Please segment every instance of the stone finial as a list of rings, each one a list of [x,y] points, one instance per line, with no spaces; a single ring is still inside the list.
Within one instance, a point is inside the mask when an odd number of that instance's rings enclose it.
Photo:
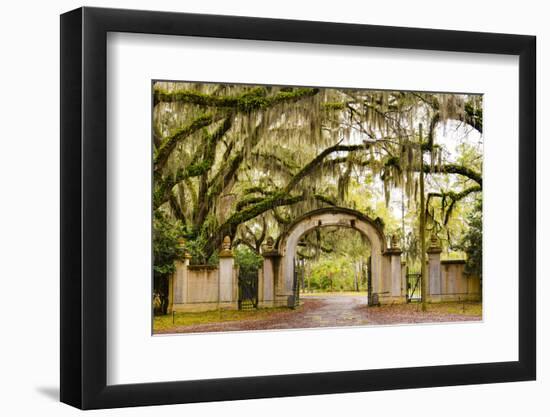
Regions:
[[[222,249],[227,250],[231,249],[231,240],[230,236],[226,235],[223,240],[222,247]]]
[[[265,242],[261,247],[262,251],[262,255],[265,257],[272,257],[277,255],[278,253],[275,246],[275,242],[273,238],[274,237],[268,236]]]
[[[440,246],[440,242],[438,237],[436,233],[434,232],[432,232],[430,239],[430,246],[433,247],[438,247]]]
[[[185,239],[183,238],[179,238],[178,241],[178,247],[182,249],[185,248]]]
[[[387,251],[388,254],[395,255],[400,255],[402,252],[399,246],[399,239],[397,235],[398,234],[392,234],[389,240],[390,246],[388,250]]]
[[[222,248],[219,255],[222,257],[229,257],[233,256],[231,249],[231,240],[230,236],[226,235],[223,240],[222,244]]]
[[[394,249],[398,249],[399,247],[399,240],[397,235],[395,234],[394,233],[391,237],[391,248]]]
[[[428,250],[429,253],[439,253],[442,251],[441,244],[440,240],[435,232],[432,232],[432,233],[430,237],[430,244]]]

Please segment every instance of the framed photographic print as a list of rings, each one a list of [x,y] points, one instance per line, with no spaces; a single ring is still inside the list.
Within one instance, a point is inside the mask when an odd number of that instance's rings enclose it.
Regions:
[[[61,401],[85,409],[533,380],[536,374],[535,50],[535,37],[526,36],[258,18],[92,8],[81,8],[61,15]]]

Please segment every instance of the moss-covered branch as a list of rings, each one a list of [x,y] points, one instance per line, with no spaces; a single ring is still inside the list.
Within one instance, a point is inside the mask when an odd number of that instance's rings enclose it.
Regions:
[[[234,240],[232,245],[233,245],[234,248],[240,245],[244,245],[251,249],[252,251],[257,252],[257,248],[252,243],[245,239],[239,238],[238,238]]]
[[[264,195],[271,194],[273,192],[266,190],[266,188],[262,186],[253,186],[244,189],[243,192],[245,195],[259,193]]]
[[[173,187],[181,182],[194,177],[206,176],[214,164],[216,146],[221,139],[232,126],[232,115],[229,115],[212,134],[207,134],[205,140],[205,146],[197,151],[192,159],[194,162],[184,167],[179,168],[175,174],[159,178],[160,174],[156,172],[157,193],[157,197],[154,202],[154,208],[157,208],[168,200]]]
[[[442,198],[442,210],[446,209],[445,208],[445,203],[448,198],[452,201],[447,208],[443,219],[445,226],[448,222],[451,214],[456,204],[456,203],[473,193],[481,192],[482,190],[481,186],[477,185],[475,186],[469,187],[459,192],[448,191],[439,193],[433,192],[428,194],[427,199],[427,206],[428,206],[432,198]]]
[[[233,213],[224,223],[219,230],[219,235],[227,235],[234,236],[237,226],[254,218],[275,207],[296,204],[304,199],[304,195],[289,196],[288,194],[282,192],[278,192],[270,196],[264,198],[260,201],[240,211]],[[221,243],[221,236],[216,237]]]
[[[271,211],[276,221],[280,224],[287,225],[285,224],[290,224],[292,220],[290,218],[284,217],[279,213],[278,209],[274,207]]]
[[[444,192],[433,192],[428,194],[428,198],[438,197],[441,198],[449,198],[456,201],[459,201],[471,194],[477,192],[481,192],[482,190],[481,186],[473,186],[465,189],[459,192],[448,191]]]
[[[237,172],[239,169],[245,158],[246,150],[246,145],[236,153],[233,157],[226,162],[208,183],[205,191],[206,197],[203,202],[198,214],[197,219],[201,223],[204,219],[207,212],[212,206],[215,200],[224,190],[229,184],[232,184]],[[265,116],[253,130],[246,139],[249,148],[252,149],[256,146],[261,139],[260,132],[266,127],[267,123]]]
[[[174,193],[170,193],[170,197],[169,200],[170,206],[175,217],[183,223],[181,224],[186,224],[186,218],[184,213]]]
[[[287,160],[282,157],[277,155],[273,153],[263,152],[256,152],[252,154],[259,162],[264,162],[265,166],[271,169],[275,168],[279,172],[284,174],[288,176],[292,176],[296,171],[299,167],[292,161]]]
[[[431,174],[456,174],[464,176],[478,183],[481,188],[482,186],[482,178],[481,174],[469,168],[462,165],[456,164],[444,164],[439,167],[435,166],[433,168],[429,165],[424,165],[423,167],[424,173]],[[400,161],[398,157],[391,157],[386,161],[385,166],[394,166],[400,169]],[[417,172],[420,170],[417,166],[412,168]]]
[[[462,165],[456,164],[444,164],[440,167],[434,166],[433,170],[429,165],[424,167],[424,172],[434,174],[456,174],[464,176],[478,183],[481,188],[482,186],[482,178],[481,174],[469,168]]]
[[[162,168],[163,168],[171,153],[179,142],[202,128],[206,127],[214,122],[214,118],[212,114],[206,114],[197,118],[190,123],[178,129],[162,142],[155,154],[153,159],[155,172],[160,172]]]
[[[363,145],[335,145],[324,150],[303,167],[289,182],[285,188],[285,193],[292,191],[297,184],[308,175],[314,171],[316,167],[320,165],[326,157],[333,153],[338,152],[351,152],[367,148],[367,145],[361,144]]]
[[[225,235],[234,236],[239,225],[255,218],[270,210],[274,211],[278,207],[293,205],[306,199],[306,193],[292,196],[280,191],[265,197],[260,201],[232,214],[219,228],[213,239],[210,243],[209,252],[213,252],[220,245],[222,240]],[[335,205],[337,204],[328,197],[316,193],[313,198],[326,204]]]
[[[266,198],[264,197],[258,197],[253,196],[249,197],[246,197],[239,201],[236,205],[236,211],[241,211],[246,207],[260,202],[264,200]]]
[[[481,133],[483,133],[483,111],[481,107],[475,107],[470,103],[465,103],[465,114],[464,121],[468,124],[473,127]]]
[[[318,165],[318,169],[324,170],[325,169],[330,169],[338,165],[345,163],[350,163],[354,166],[359,166],[364,167],[369,165],[371,163],[367,160],[362,159],[358,160],[354,159],[351,162],[348,156],[345,157],[340,157],[329,159],[324,160],[321,164]]]
[[[319,194],[315,194],[314,197],[316,200],[325,204],[332,206],[336,206],[339,204],[335,200],[329,197]]]
[[[210,107],[225,108],[230,108],[239,112],[249,112],[255,110],[262,110],[278,104],[295,102],[304,98],[311,97],[318,93],[320,89],[312,88],[297,88],[290,91],[281,91],[271,96],[267,96],[265,88],[256,88],[236,96],[217,96],[190,90],[178,90],[169,92],[164,90],[158,89],[154,91],[154,96],[155,104],[161,102],[178,102]]]
[[[432,117],[430,121],[430,126],[429,124],[427,143],[427,150],[432,150],[434,146],[435,129],[440,120],[440,116],[439,112],[436,112]]]

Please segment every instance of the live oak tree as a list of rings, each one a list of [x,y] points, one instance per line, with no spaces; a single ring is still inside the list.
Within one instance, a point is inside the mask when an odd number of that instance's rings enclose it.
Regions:
[[[456,155],[451,155],[437,140],[443,126],[465,126],[482,134],[483,123],[481,96],[404,92],[265,86],[158,82],[153,85],[153,208],[157,217],[174,225],[196,263],[206,263],[214,258],[224,236],[229,234],[235,245],[244,245],[257,254],[268,236],[278,237],[296,217],[315,208],[334,205],[356,208],[381,221],[394,221],[389,213],[383,213],[375,199],[380,191],[387,205],[396,189],[403,193],[404,218],[410,226],[417,221],[419,206],[419,171],[426,173],[426,227],[448,242],[453,238],[454,218],[466,216],[463,206],[482,191],[481,158],[479,149],[464,145]],[[410,254],[416,238],[409,227]],[[424,124],[424,138],[420,140],[418,125]],[[407,233],[393,224],[396,233]]]

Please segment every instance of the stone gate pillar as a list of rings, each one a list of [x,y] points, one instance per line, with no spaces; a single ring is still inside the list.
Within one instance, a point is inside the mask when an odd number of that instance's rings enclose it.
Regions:
[[[430,245],[427,250],[428,258],[428,275],[429,279],[428,284],[429,293],[427,295],[427,300],[431,302],[437,302],[441,301],[441,268],[440,255],[442,251],[440,240],[435,233],[432,233],[430,240]]]
[[[189,265],[189,261],[191,257],[188,253],[184,252],[184,247],[185,243],[184,239],[180,239],[178,246],[184,253],[181,258],[175,261],[175,271],[172,275],[169,281],[169,286],[168,288],[169,294],[168,315],[174,310],[175,305],[185,303],[187,300],[187,266]]]
[[[236,286],[234,270],[234,260],[233,253],[231,249],[231,240],[229,236],[225,236],[222,244],[222,248],[219,254],[219,269],[218,273],[219,287],[219,303],[222,303],[230,307],[235,307],[237,302],[237,295],[235,290]]]
[[[258,283],[258,299],[260,307],[273,307],[275,304],[275,284],[277,277],[277,272],[279,260],[279,253],[274,247],[274,242],[271,236],[266,239],[266,244],[262,245],[263,267],[259,272]]]
[[[184,250],[185,241],[181,238],[179,241],[179,247],[184,253],[181,258],[175,261],[175,266],[176,270],[174,274],[173,291],[173,304],[182,304],[187,302],[188,290],[188,267],[190,262],[191,256],[186,252]]]
[[[391,246],[389,250],[388,248],[387,254],[390,258],[390,280],[391,288],[390,293],[392,302],[406,302],[406,298],[403,293],[402,284],[401,255],[402,251],[399,247],[398,239],[396,235],[393,235],[391,239]]]

